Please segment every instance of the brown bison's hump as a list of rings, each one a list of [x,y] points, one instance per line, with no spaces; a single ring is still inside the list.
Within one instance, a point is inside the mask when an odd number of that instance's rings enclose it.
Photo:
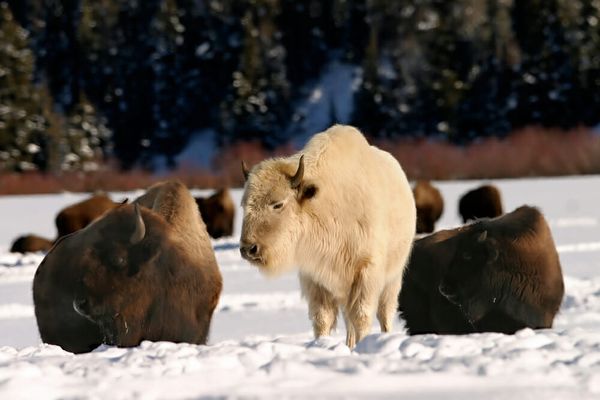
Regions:
[[[485,217],[495,217],[503,214],[503,210],[501,197],[499,189],[493,185],[483,185],[483,186],[473,189],[462,195],[459,200],[459,212],[465,222],[470,219],[475,219]]]
[[[53,241],[31,234],[21,236],[14,240],[11,245],[10,252],[22,253],[44,251],[48,251],[52,247]]]
[[[520,315],[526,316],[520,319],[528,326],[533,328],[550,327],[554,316],[558,311],[564,295],[564,284],[560,259],[548,225],[542,214],[537,208],[528,206],[521,206],[514,211],[496,219],[480,221],[481,225],[489,230],[490,236],[498,241],[501,251],[494,270],[497,274],[508,274],[514,278],[507,281],[509,285],[505,293],[513,303],[511,307],[515,309],[521,308]],[[496,316],[501,320],[502,316]]]
[[[114,202],[106,195],[105,194],[95,195],[85,200],[66,207],[60,211],[55,218],[55,222],[58,232],[58,236],[61,237],[84,228],[94,220],[107,211],[117,206],[119,204]]]

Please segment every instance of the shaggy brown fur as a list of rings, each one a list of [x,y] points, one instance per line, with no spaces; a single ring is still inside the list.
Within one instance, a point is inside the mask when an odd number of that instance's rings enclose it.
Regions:
[[[473,224],[452,230],[442,231],[416,241],[413,250],[399,297],[401,315],[410,334],[433,333],[451,333],[458,334],[490,331],[512,333],[523,328],[550,328],[561,303],[564,293],[563,277],[557,252],[547,223],[541,213],[535,208],[524,206],[497,219],[483,219]]]
[[[415,200],[417,212],[417,233],[430,233],[434,231],[436,221],[439,219],[443,212],[444,206],[444,201],[438,189],[431,185],[430,181],[418,181],[413,189],[413,193]]]
[[[10,252],[20,253],[35,252],[43,251],[44,252],[48,251],[53,245],[53,241],[47,239],[33,234],[21,236],[14,240],[11,246]]]
[[[199,197],[195,198],[203,220],[206,225],[209,235],[215,239],[226,236],[231,236],[233,233],[233,228],[235,213],[235,206],[231,195],[228,189],[224,188],[219,190],[211,196],[205,198]]]
[[[126,204],[112,210],[85,229],[59,239],[36,272],[33,288],[36,317],[42,340],[76,353],[90,351],[102,342],[125,347],[136,346],[143,340],[206,343],[211,319],[222,289],[222,280],[207,232],[198,214],[195,201],[184,186],[180,182],[172,181],[155,185],[133,204]]]
[[[503,208],[499,189],[493,185],[484,185],[466,193],[459,199],[459,212],[464,222],[481,218],[493,218],[503,214]]]
[[[59,238],[82,229],[107,211],[112,209],[119,205],[111,200],[107,195],[95,195],[87,199],[62,209],[57,215],[55,221]]]

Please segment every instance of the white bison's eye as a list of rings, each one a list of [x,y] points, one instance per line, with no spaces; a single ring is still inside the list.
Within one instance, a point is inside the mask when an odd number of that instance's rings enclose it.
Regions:
[[[271,205],[272,209],[275,210],[281,210],[283,208],[284,204],[283,200],[282,202],[278,202]]]

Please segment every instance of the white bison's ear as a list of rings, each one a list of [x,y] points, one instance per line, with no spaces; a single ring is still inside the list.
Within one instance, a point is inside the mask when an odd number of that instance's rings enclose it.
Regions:
[[[312,184],[308,184],[303,186],[301,190],[300,201],[302,201],[314,198],[318,191],[318,187],[316,185]]]
[[[294,189],[298,189],[300,186],[302,182],[304,173],[304,155],[302,155],[299,160],[299,162],[297,170],[294,176],[290,178],[290,184],[293,190]]]

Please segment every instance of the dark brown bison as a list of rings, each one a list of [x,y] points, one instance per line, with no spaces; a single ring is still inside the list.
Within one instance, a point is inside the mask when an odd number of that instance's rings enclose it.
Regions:
[[[235,206],[229,190],[225,188],[219,190],[211,196],[205,198],[197,197],[195,199],[208,232],[211,237],[216,239],[225,236],[231,236],[233,233],[233,226],[235,214]]]
[[[89,351],[102,343],[126,347],[138,345],[142,340],[206,343],[213,312],[217,304],[222,286],[222,280],[209,239],[193,198],[182,183],[171,181],[153,186],[133,204],[124,204],[110,211],[86,228],[59,239],[40,265],[34,278],[33,289],[36,319],[42,340],[76,353]]]
[[[107,211],[112,209],[119,205],[111,200],[108,196],[102,194],[100,195],[95,195],[87,199],[62,209],[57,215],[55,221],[59,238],[82,229]]]
[[[401,315],[410,334],[434,333],[443,334],[461,334],[475,332],[495,332],[512,333],[523,328],[550,328],[561,303],[564,293],[563,279],[558,255],[546,220],[536,208],[523,206],[510,213],[495,219],[484,219],[457,229],[442,231],[416,241],[413,250],[399,297]]]
[[[444,206],[444,202],[440,192],[428,181],[418,181],[413,189],[413,193],[415,200],[417,212],[417,233],[430,233],[434,231],[436,222],[442,214]]]
[[[459,212],[464,222],[481,218],[493,218],[503,214],[503,208],[499,189],[493,185],[483,185],[464,194],[459,201]]]
[[[10,252],[18,253],[37,252],[41,251],[45,252],[49,250],[53,245],[53,241],[33,234],[21,236],[14,240],[11,246]]]

